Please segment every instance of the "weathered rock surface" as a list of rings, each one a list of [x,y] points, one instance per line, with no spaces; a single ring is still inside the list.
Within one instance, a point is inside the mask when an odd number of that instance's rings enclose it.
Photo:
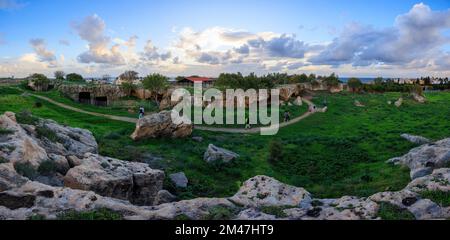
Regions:
[[[303,104],[302,97],[298,96],[300,97],[297,97],[295,101],[292,103],[297,106],[302,106]]]
[[[221,161],[225,163],[227,163],[237,158],[239,158],[239,155],[231,151],[215,146],[211,143],[208,147],[208,148],[204,154],[204,160],[209,163],[212,162]]]
[[[360,102],[361,101],[355,100],[354,103],[355,106],[358,107],[365,107],[365,105]]]
[[[169,175],[169,177],[173,183],[174,183],[176,187],[182,188],[186,188],[188,184],[188,180],[184,172],[181,172],[177,173]]]
[[[403,103],[403,98],[400,98],[393,104],[397,107],[401,107]]]
[[[401,137],[412,143],[420,145],[426,144],[431,142],[432,141],[424,137],[411,135],[409,134],[402,134]]]
[[[158,193],[162,188],[164,177],[163,171],[150,169],[147,164],[131,162],[127,162],[111,158],[108,158],[93,154],[86,154],[84,159],[82,160],[82,164],[71,169],[69,171],[64,178],[64,185],[71,188],[96,192],[100,195],[110,197],[126,200],[138,205],[153,205]]]
[[[413,179],[425,176],[431,174],[433,170],[439,168],[448,167],[450,163],[450,138],[430,144],[426,144],[413,149],[408,153],[401,157],[394,158],[389,160],[388,163],[399,164],[404,165],[411,169],[411,178]]]
[[[282,183],[270,177],[264,176],[257,176],[246,181],[240,189],[230,200],[240,205],[247,207],[274,206],[299,206],[303,202],[311,202],[311,195],[304,189],[291,186]]]
[[[28,164],[33,167],[36,168],[44,161],[48,159],[47,154],[44,148],[39,145],[39,141],[28,134],[16,121],[15,114],[10,112],[6,112],[6,113],[0,116],[0,127],[7,130],[11,132],[10,134],[2,135],[0,138],[0,157],[7,160],[8,162],[15,163]]]
[[[412,97],[416,102],[420,103],[424,103],[426,102],[426,98],[423,96],[416,93],[412,93]]]
[[[183,123],[178,125],[174,124],[171,118],[171,111],[164,111],[159,113],[153,114],[140,119],[137,123],[136,128],[134,132],[130,137],[134,140],[139,140],[151,138],[169,137],[170,138],[183,138],[192,135],[193,125],[191,124],[185,124]]]

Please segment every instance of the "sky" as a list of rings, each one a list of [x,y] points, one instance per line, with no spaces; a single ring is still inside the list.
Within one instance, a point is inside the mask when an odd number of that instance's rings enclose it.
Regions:
[[[54,71],[76,72],[88,77],[98,77],[106,74],[116,76],[126,70],[136,70],[142,75],[157,72],[168,76],[189,75],[217,76],[223,72],[235,72],[265,74],[271,72],[286,72],[290,74],[313,73],[324,75],[334,72],[343,77],[416,77],[428,75],[442,77],[450,77],[450,0],[411,1],[407,0],[307,0],[112,0],[0,0],[0,77],[24,77],[37,71],[52,77]]]

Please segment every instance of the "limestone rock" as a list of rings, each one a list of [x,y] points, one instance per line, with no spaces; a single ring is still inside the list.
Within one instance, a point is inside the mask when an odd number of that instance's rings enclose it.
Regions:
[[[416,93],[412,93],[412,97],[416,102],[420,103],[424,103],[426,102],[426,98],[423,96]]]
[[[401,137],[412,143],[420,145],[427,144],[431,142],[429,139],[420,136],[416,136],[408,134],[402,134]]]
[[[155,205],[160,205],[162,204],[174,202],[176,199],[176,197],[172,194],[166,190],[162,190],[160,191],[159,191],[155,200]]]
[[[356,100],[355,99],[354,104],[356,107],[365,107],[365,105],[363,105],[360,101]]]
[[[184,172],[181,172],[177,173],[169,175],[169,177],[173,183],[174,183],[176,187],[182,188],[186,188],[188,184],[188,180]]]
[[[126,200],[139,205],[153,205],[158,193],[162,188],[164,178],[164,174],[162,171],[150,169],[147,164],[121,161],[116,159],[108,158],[93,154],[87,154],[80,165],[70,169],[64,178],[64,183],[66,187],[83,190],[93,191],[103,196],[111,197]]]
[[[297,106],[302,106],[303,104],[302,98],[300,96],[296,98],[296,100],[292,103]]]
[[[431,173],[434,169],[441,168],[447,166],[450,162],[450,138],[439,141],[432,144],[426,144],[413,149],[402,157],[394,158],[387,162],[404,165],[411,169],[411,178],[413,179],[425,176]]]
[[[207,150],[204,154],[204,160],[209,163],[212,162],[221,161],[225,163],[227,163],[237,158],[239,158],[239,155],[231,151],[221,148],[218,147],[212,144],[210,144]]]
[[[237,193],[229,199],[233,202],[246,207],[276,206],[299,206],[303,202],[311,202],[311,195],[304,189],[284,184],[272,178],[265,176],[257,176],[246,181]]]
[[[138,121],[134,132],[131,136],[132,139],[136,141],[151,138],[169,137],[170,138],[183,138],[192,135],[193,125],[191,124],[186,124],[182,123],[177,125],[172,122],[171,115],[171,111],[164,111],[162,112],[146,116]]]
[[[400,98],[394,103],[397,108],[401,107],[403,103],[403,98]]]

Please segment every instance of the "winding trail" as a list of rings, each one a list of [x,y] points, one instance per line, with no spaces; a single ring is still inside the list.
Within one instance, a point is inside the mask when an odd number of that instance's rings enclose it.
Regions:
[[[138,119],[127,117],[118,116],[99,113],[87,111],[58,102],[47,97],[42,96],[28,93],[26,94],[48,102],[55,105],[65,109],[80,113],[86,114],[94,116],[103,117],[108,119],[137,124]],[[259,127],[250,129],[232,128],[222,128],[212,127],[198,126],[194,126],[194,129],[205,131],[213,132],[232,133],[249,134],[256,133],[260,133],[262,129],[267,129],[267,127]],[[279,124],[279,128],[283,128],[296,123],[314,114],[315,112],[308,111],[300,116],[291,120],[291,121]],[[301,99],[310,106],[315,106],[312,102],[306,99]]]

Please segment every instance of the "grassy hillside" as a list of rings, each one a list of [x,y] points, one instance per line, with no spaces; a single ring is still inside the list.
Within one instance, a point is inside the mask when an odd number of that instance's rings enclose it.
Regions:
[[[386,103],[395,100],[402,94],[396,93],[357,95],[349,94],[319,94],[313,101],[320,104],[326,97],[330,111],[323,114],[316,114],[298,123],[282,129],[277,136],[266,136],[217,133],[194,131],[194,136],[203,136],[204,142],[198,143],[189,139],[156,139],[135,143],[128,137],[134,129],[133,124],[119,122],[72,112],[60,108],[42,101],[42,106],[38,107],[34,98],[21,96],[12,89],[0,88],[0,112],[29,110],[39,117],[50,118],[67,125],[89,129],[93,132],[99,143],[101,154],[126,160],[147,162],[153,167],[165,169],[167,174],[184,170],[191,183],[186,190],[175,189],[168,181],[165,187],[183,198],[229,196],[235,193],[243,181],[258,174],[268,175],[290,184],[304,187],[318,197],[337,197],[343,195],[352,195],[367,196],[378,191],[402,189],[410,179],[408,170],[386,164],[387,159],[407,153],[414,145],[400,138],[400,134],[405,133],[417,134],[434,139],[439,139],[450,136],[450,107],[450,93],[432,93],[427,95],[429,102],[425,104],[418,104],[408,99],[400,109]],[[240,159],[228,165],[208,165],[201,159],[209,143],[235,151],[241,155]],[[269,162],[270,146],[273,141],[278,141],[282,147],[273,152],[274,159]],[[365,104],[366,108],[359,108],[352,105],[355,99]]]

